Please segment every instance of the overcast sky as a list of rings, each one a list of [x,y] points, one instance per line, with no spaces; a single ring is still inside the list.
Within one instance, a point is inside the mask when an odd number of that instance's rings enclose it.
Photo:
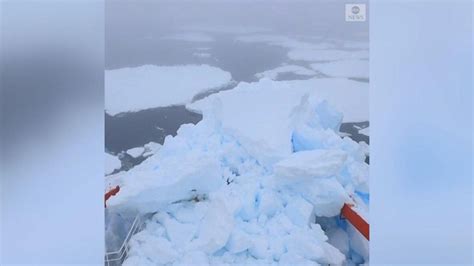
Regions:
[[[107,41],[112,41],[115,35],[131,34],[144,31],[154,35],[173,31],[191,26],[248,27],[260,27],[272,29],[277,33],[286,34],[320,35],[345,39],[360,36],[364,39],[368,39],[368,22],[350,23],[345,22],[345,1],[277,0],[203,0],[193,1],[187,0],[127,1],[107,0],[105,11]]]

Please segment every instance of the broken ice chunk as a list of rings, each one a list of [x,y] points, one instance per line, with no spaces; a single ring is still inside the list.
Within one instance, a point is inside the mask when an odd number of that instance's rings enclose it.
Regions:
[[[242,252],[246,250],[252,246],[252,238],[250,235],[239,228],[236,228],[232,233],[226,245],[226,249],[231,253],[233,253],[233,254]]]
[[[294,196],[289,202],[285,208],[285,213],[295,225],[303,227],[307,227],[313,214],[313,209],[314,209],[313,205],[306,200],[298,196]]]
[[[303,151],[295,153],[285,159],[282,160],[275,164],[274,169],[276,176],[294,180],[299,180],[330,177],[335,175],[340,171],[343,164],[347,157],[346,153],[340,150],[314,150],[310,151]]]
[[[193,241],[192,246],[198,250],[204,251],[208,254],[211,254],[217,251],[226,245],[227,242],[234,227],[234,221],[232,216],[226,208],[225,204],[221,202],[213,202],[209,208],[207,213],[202,221],[197,238]]]
[[[143,156],[141,155],[145,152],[145,148],[143,147],[135,147],[137,148],[132,148],[126,151],[126,153],[133,157],[134,158],[138,158],[136,157]]]

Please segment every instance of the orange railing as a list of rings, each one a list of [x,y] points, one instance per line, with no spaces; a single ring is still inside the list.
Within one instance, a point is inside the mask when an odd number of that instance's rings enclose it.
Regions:
[[[116,195],[120,190],[120,187],[117,185],[116,187],[108,191],[105,195],[104,207],[106,207],[106,203],[109,198]]]
[[[369,225],[359,214],[352,209],[352,205],[345,203],[342,209],[341,210],[341,216],[342,216],[348,220],[368,241],[369,239],[369,231],[370,233]]]

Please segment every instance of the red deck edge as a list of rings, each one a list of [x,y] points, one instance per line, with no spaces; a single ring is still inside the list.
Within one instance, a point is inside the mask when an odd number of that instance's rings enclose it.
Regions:
[[[351,205],[345,203],[342,209],[341,210],[341,215],[349,221],[368,241],[369,239],[369,231],[370,233],[369,225],[363,218],[352,209]]]
[[[117,186],[106,193],[105,196],[104,207],[106,207],[106,203],[109,198],[116,195],[120,190],[120,188],[117,184]]]

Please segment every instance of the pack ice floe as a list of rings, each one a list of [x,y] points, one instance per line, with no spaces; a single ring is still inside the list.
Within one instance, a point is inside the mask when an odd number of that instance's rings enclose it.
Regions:
[[[124,112],[133,112],[151,108],[185,104],[189,103],[196,94],[221,87],[229,84],[232,80],[231,74],[218,68],[207,65],[193,65],[163,66],[146,65],[137,67],[108,70],[105,71],[105,107],[107,114],[114,115]]]

